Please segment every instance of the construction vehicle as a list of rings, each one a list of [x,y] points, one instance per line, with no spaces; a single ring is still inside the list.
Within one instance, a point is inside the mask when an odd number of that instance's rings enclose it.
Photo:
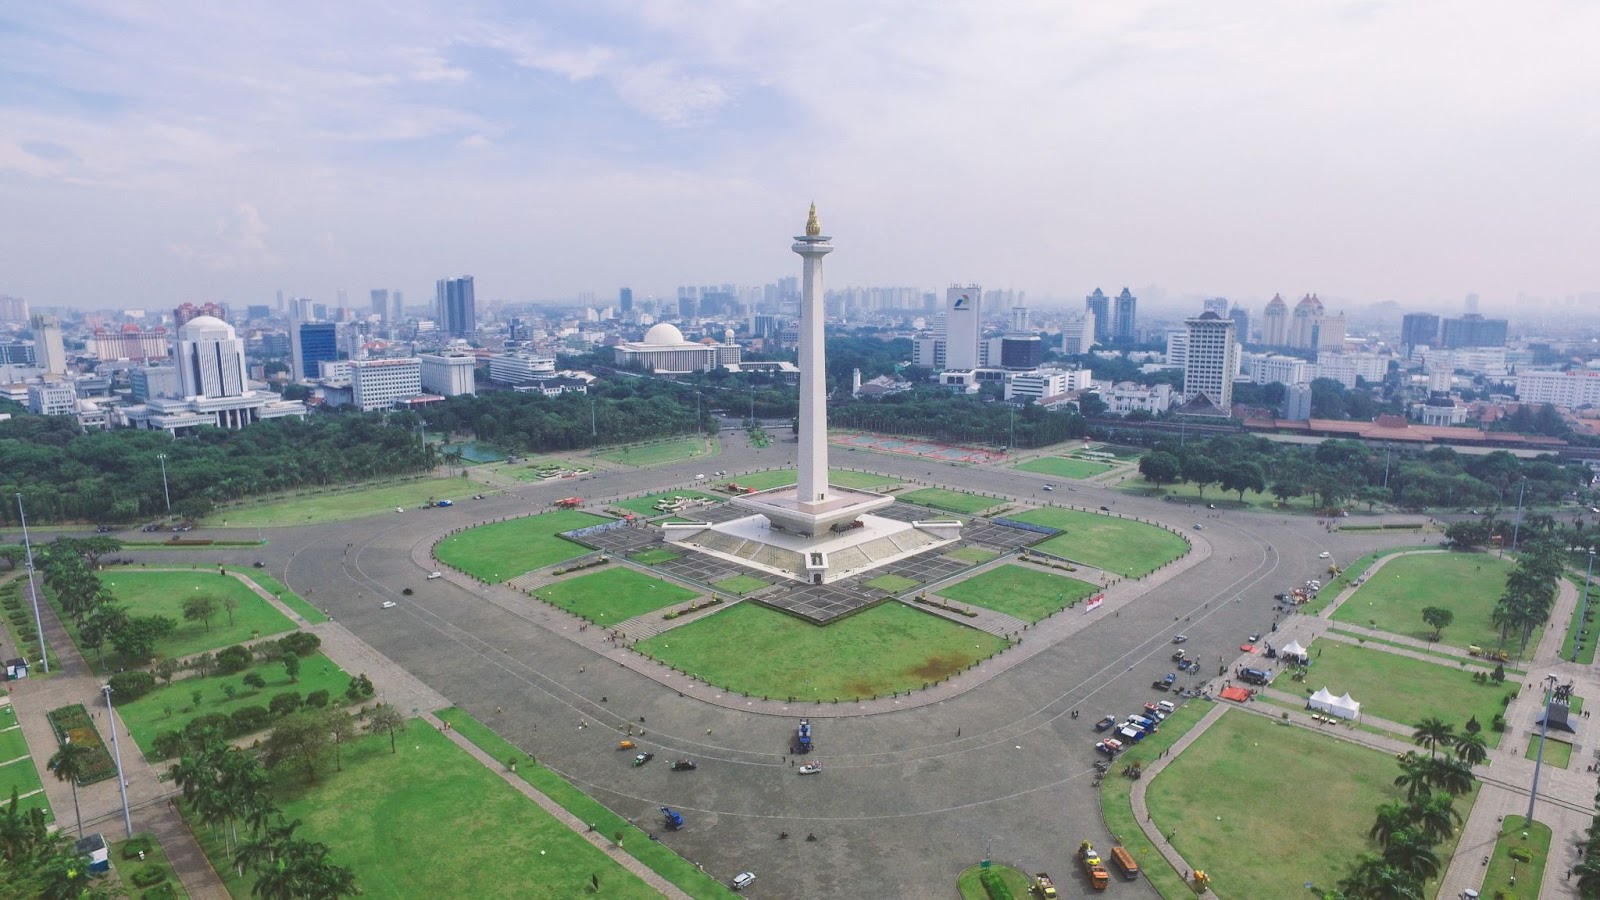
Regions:
[[[796,752],[802,754],[811,752],[812,748],[812,738],[811,731],[808,719],[801,718],[797,730]]]
[[[684,824],[684,820],[681,814],[669,807],[664,806],[660,808],[665,820],[664,823],[667,828],[671,830],[678,830],[682,828]]]
[[[1127,849],[1121,845],[1115,845],[1110,852],[1110,856],[1113,863],[1119,870],[1125,879],[1130,880],[1138,879],[1139,873],[1139,867]]]
[[[584,501],[580,498],[576,497],[570,497],[557,500],[553,505],[562,509],[575,509],[581,506]]]
[[[1080,847],[1080,860],[1083,870],[1091,885],[1096,890],[1106,890],[1109,884],[1109,873],[1105,868],[1099,855],[1089,840],[1084,840]]]
[[[1034,892],[1044,900],[1056,900],[1058,893],[1048,873],[1040,872],[1035,875],[1032,886]]]

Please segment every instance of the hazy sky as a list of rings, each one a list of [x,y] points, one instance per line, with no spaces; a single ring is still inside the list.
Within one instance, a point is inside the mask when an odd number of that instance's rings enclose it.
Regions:
[[[1130,284],[1249,298],[1301,295],[1456,305],[1471,290],[1491,306],[1522,292],[1553,297],[1600,288],[1600,61],[1600,5],[1591,0],[1300,2],[829,2],[325,2],[54,0],[0,5],[0,290],[43,305],[158,306],[184,300],[268,301],[275,289],[332,300],[336,289],[402,288],[419,301],[439,276],[475,274],[480,299],[550,299],[631,284],[641,297],[685,283],[762,283],[800,268],[788,248],[814,198],[839,249],[829,259],[829,283],[939,285],[958,280],[1066,297]]]

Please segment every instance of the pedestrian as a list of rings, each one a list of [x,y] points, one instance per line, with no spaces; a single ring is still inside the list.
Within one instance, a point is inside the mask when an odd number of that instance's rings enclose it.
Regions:
[[[958,726],[957,735],[958,738],[962,736],[962,729]]]

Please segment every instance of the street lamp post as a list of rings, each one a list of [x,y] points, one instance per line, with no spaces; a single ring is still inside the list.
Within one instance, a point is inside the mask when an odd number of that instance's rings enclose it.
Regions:
[[[171,512],[170,494],[167,475],[165,465],[167,455],[163,453],[158,453],[157,458],[160,463],[163,482],[163,489],[167,515],[170,520]]]
[[[1588,562],[1583,593],[1580,605],[1580,615],[1573,645],[1571,661],[1577,663],[1582,641],[1582,637],[1586,630],[1586,617],[1587,603],[1596,553],[1592,548],[1588,554]]]
[[[1518,543],[1518,538],[1522,516],[1523,504],[1526,482],[1526,477],[1524,476],[1520,479],[1516,520],[1514,524],[1513,537],[1511,551],[1515,553]]]
[[[16,497],[24,542],[30,595],[39,641],[40,660],[43,670],[47,675],[50,671],[38,601],[38,592],[35,579],[35,569],[27,527],[21,492],[16,492]]]
[[[112,689],[109,684],[103,684],[102,688],[106,701],[108,716],[108,725],[111,730],[117,774],[118,784],[123,806],[125,826],[128,838],[131,838],[133,834],[126,787],[127,783],[124,777],[120,753],[120,747],[117,735],[117,724],[111,700]]]
[[[1544,706],[1544,714],[1541,721],[1540,740],[1526,820],[1530,824],[1533,820],[1543,756],[1548,729],[1548,724],[1550,708],[1554,696],[1557,679],[1556,674],[1550,674],[1545,677],[1548,684]]]

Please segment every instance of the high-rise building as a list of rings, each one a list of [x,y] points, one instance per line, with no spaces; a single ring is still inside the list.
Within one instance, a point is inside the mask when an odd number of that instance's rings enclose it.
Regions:
[[[133,360],[164,359],[170,356],[168,334],[165,328],[158,326],[148,332],[131,323],[125,323],[120,329],[112,330],[101,327],[95,328],[90,338],[90,348],[100,360]]]
[[[1266,305],[1262,321],[1262,344],[1271,347],[1287,347],[1289,343],[1289,308],[1279,293]]]
[[[1487,319],[1475,313],[1469,313],[1456,318],[1442,319],[1440,345],[1446,349],[1477,347],[1501,347],[1507,342],[1508,322],[1502,319]]]
[[[390,292],[386,289],[372,289],[370,293],[371,309],[372,314],[382,318],[385,324],[393,324],[390,306]]]
[[[391,295],[390,317],[388,321],[397,324],[405,320],[404,310],[403,292],[399,290],[392,290]]]
[[[619,290],[619,308],[624,317],[633,310],[633,290],[629,287],[624,287]]]
[[[398,401],[421,395],[421,365],[419,359],[413,357],[354,361],[350,362],[352,404],[364,411],[392,409]]]
[[[472,335],[477,329],[474,280],[471,275],[459,278],[439,280],[436,285],[436,315],[440,330],[450,337],[466,337]]]
[[[20,323],[29,321],[29,311],[27,302],[23,299],[4,295],[0,295],[0,322],[15,322]]]
[[[1062,321],[1061,353],[1069,355],[1076,355],[1088,353],[1095,343],[1095,335],[1097,326],[1095,313],[1086,310],[1081,316],[1069,316]]]
[[[463,353],[446,354],[425,354],[420,357],[420,376],[422,388],[431,393],[447,397],[475,393],[475,356]]]
[[[1229,314],[1229,301],[1225,298],[1217,297],[1205,299],[1202,305],[1202,312],[1214,312],[1220,317],[1227,317]]]
[[[178,330],[176,359],[182,397],[226,398],[244,396],[248,390],[244,342],[236,336],[234,329],[221,319],[209,316],[199,316],[191,319]]]
[[[152,398],[175,398],[181,396],[182,382],[177,367],[170,365],[136,367],[129,370],[132,401],[142,404]]]
[[[1319,344],[1321,323],[1325,310],[1319,298],[1313,294],[1307,294],[1294,307],[1289,325],[1287,346],[1291,349],[1315,351]]]
[[[979,339],[981,335],[981,288],[974,283],[965,286],[953,285],[947,289],[945,315],[946,346],[945,353],[945,369],[973,369],[979,367]]]
[[[311,379],[317,377],[319,362],[339,359],[337,327],[334,323],[322,322],[299,322],[291,324],[293,375],[298,379]]]
[[[47,374],[65,374],[67,370],[66,363],[66,354],[59,320],[52,315],[36,314],[30,320],[34,336],[36,361],[39,368]]]
[[[1186,329],[1182,331],[1169,331],[1166,336],[1165,364],[1170,368],[1187,368],[1189,331]]]
[[[1283,418],[1290,420],[1309,420],[1311,416],[1312,400],[1313,392],[1310,383],[1288,384],[1285,394],[1282,413]]]
[[[1231,409],[1233,376],[1237,368],[1237,343],[1235,335],[1235,325],[1232,319],[1219,316],[1213,312],[1207,312],[1187,321],[1188,341],[1187,361],[1184,371],[1184,394],[1186,403],[1203,396],[1226,416]]]
[[[1424,347],[1431,348],[1438,343],[1440,328],[1440,316],[1429,313],[1412,313],[1403,315],[1400,342],[1408,356],[1413,348]]]
[[[1030,313],[1027,306],[1013,306],[1011,310],[1010,332],[1013,336],[1031,333],[1030,320]]]
[[[1114,321],[1112,338],[1116,343],[1136,343],[1138,338],[1137,325],[1137,301],[1126,286],[1115,299],[1113,305],[1113,313]]]
[[[1097,287],[1093,292],[1085,298],[1085,310],[1092,316],[1093,334],[1093,344],[1103,344],[1107,342],[1110,336],[1112,321],[1109,298],[1105,296],[1101,289]]]
[[[1242,345],[1250,342],[1250,331],[1249,312],[1243,307],[1234,303],[1227,316],[1233,319],[1236,326],[1235,333],[1237,342]]]
[[[226,311],[224,307],[212,302],[207,302],[197,307],[191,303],[185,302],[174,309],[174,329],[178,329],[188,322],[200,316],[207,316],[226,321]]]

